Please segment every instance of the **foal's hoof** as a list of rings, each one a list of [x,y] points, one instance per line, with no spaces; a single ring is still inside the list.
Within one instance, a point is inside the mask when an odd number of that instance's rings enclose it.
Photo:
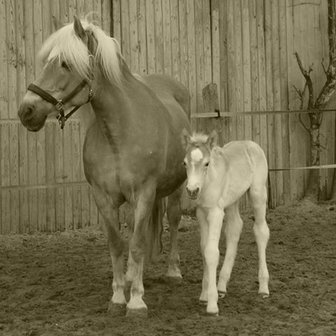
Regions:
[[[206,315],[209,317],[218,317],[219,316],[219,312],[206,312]]]
[[[108,312],[112,317],[116,317],[125,316],[126,310],[126,304],[117,304],[110,302],[108,308]]]
[[[269,297],[270,296],[269,293],[258,293],[259,297],[263,299],[265,299]]]
[[[127,307],[126,316],[127,318],[144,319],[148,317],[148,312],[147,308],[132,309],[128,308]]]
[[[223,299],[226,295],[226,292],[222,291],[218,291],[218,297],[219,299]]]
[[[182,283],[183,279],[181,276],[166,276],[166,282],[170,285],[180,285]]]

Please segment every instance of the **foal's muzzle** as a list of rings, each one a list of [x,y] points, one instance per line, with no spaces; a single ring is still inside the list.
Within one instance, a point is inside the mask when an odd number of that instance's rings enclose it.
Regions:
[[[198,187],[194,189],[190,189],[187,187],[186,186],[187,193],[189,198],[193,200],[194,200],[198,197],[200,189],[199,187]]]

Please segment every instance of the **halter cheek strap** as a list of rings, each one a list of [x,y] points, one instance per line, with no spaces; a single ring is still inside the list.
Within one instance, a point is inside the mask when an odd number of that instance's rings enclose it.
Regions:
[[[80,84],[71,91],[65,98],[61,99],[57,99],[44,90],[34,84],[29,84],[28,89],[29,91],[33,92],[39,96],[44,100],[50,103],[55,106],[56,110],[59,112],[57,116],[61,129],[63,129],[66,121],[69,117],[81,107],[81,105],[75,106],[68,114],[64,115],[64,105],[69,101],[83,89],[88,84],[84,79]],[[86,103],[90,102],[93,96],[93,92],[91,88],[89,90],[88,100]]]

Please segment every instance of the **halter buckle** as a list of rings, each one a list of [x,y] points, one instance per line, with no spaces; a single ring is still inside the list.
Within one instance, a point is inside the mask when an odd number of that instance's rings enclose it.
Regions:
[[[61,99],[55,104],[55,108],[59,111],[60,111],[64,110],[63,106],[64,106],[63,100]]]

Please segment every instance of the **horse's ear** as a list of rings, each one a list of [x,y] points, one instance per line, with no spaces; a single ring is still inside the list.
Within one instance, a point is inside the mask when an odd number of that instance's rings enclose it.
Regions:
[[[80,20],[79,20],[77,16],[74,16],[74,30],[76,34],[79,38],[83,40],[85,37],[86,36],[85,31],[82,25]]]
[[[209,136],[207,142],[209,144],[210,148],[214,148],[213,147],[217,146],[218,142],[218,135],[216,131],[214,129]]]
[[[181,135],[181,142],[184,149],[188,148],[187,147],[190,142],[190,135],[188,131],[184,128]]]

